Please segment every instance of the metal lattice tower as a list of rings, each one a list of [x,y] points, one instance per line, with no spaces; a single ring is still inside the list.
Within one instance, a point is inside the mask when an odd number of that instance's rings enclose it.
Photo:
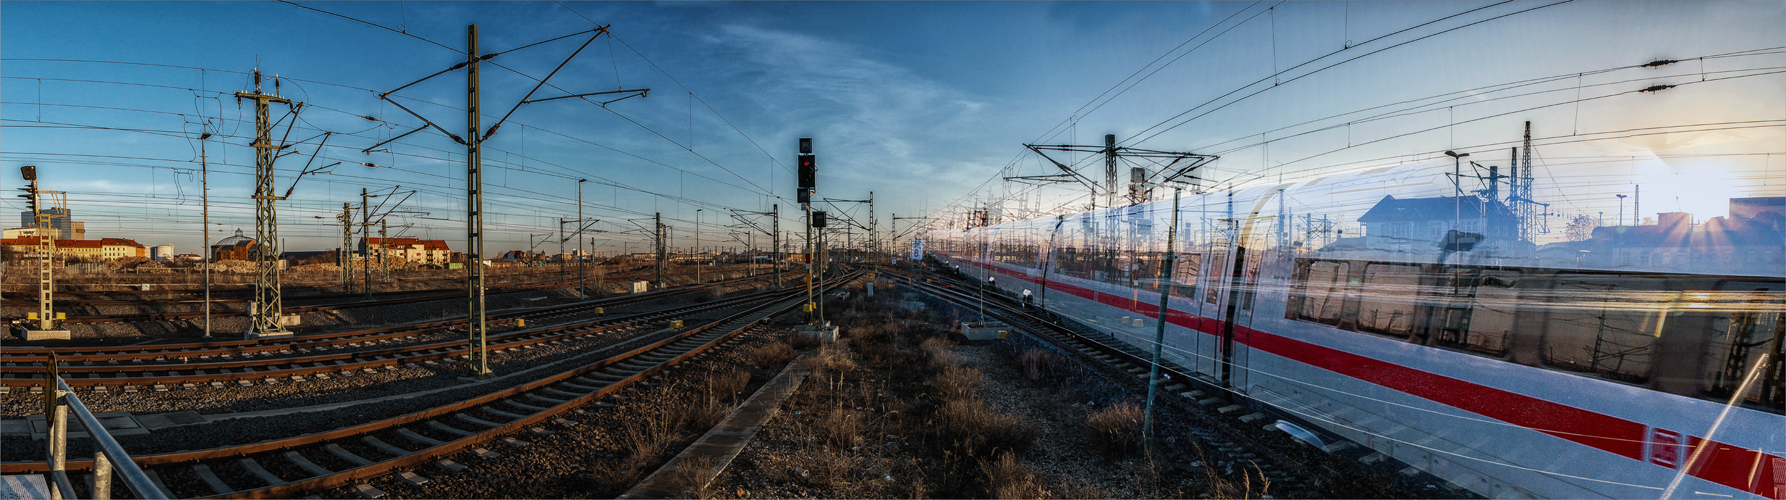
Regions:
[[[1531,122],[1527,121],[1525,125],[1524,139],[1519,163],[1518,186],[1513,194],[1519,201],[1515,204],[1518,223],[1519,236],[1522,241],[1535,242],[1537,232],[1536,205],[1532,197],[1532,185],[1533,181],[1532,168],[1532,161]]]
[[[280,253],[277,226],[276,201],[283,197],[276,196],[273,166],[279,150],[272,142],[270,136],[272,125],[269,115],[270,104],[275,102],[293,106],[292,101],[278,96],[262,94],[261,74],[257,67],[254,73],[255,92],[237,92],[238,103],[242,98],[253,99],[256,113],[256,137],[252,145],[256,152],[256,189],[253,198],[256,202],[256,236],[255,240],[256,278],[250,337],[290,335],[281,323],[282,298],[279,263]]]
[[[56,234],[52,224],[53,214],[67,214],[66,193],[61,191],[47,191],[39,189],[34,166],[26,166],[20,170],[29,183],[28,194],[21,196],[31,199],[29,205],[33,211],[33,219],[36,226],[38,274],[39,278],[38,294],[39,302],[36,316],[38,330],[46,331],[54,329],[56,319],[53,307],[53,291],[54,281],[53,272]]]

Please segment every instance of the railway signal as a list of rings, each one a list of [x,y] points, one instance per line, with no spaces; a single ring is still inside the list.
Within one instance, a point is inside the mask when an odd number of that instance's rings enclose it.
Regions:
[[[36,329],[26,329],[25,340],[66,340],[70,338],[68,330],[54,330],[56,321],[63,318],[53,311],[53,263],[56,234],[51,222],[55,214],[67,214],[66,193],[58,191],[46,191],[39,189],[35,166],[21,166],[21,174],[30,186],[20,189],[28,194],[20,196],[26,198],[36,226],[39,300],[37,313],[28,313],[27,319],[36,321]],[[44,204],[40,198],[47,194],[51,199]]]

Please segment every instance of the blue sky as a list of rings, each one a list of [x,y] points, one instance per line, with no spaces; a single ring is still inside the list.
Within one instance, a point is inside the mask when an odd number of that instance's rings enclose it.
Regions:
[[[989,178],[1049,172],[1022,142],[1092,144],[1108,132],[1139,148],[1222,153],[1205,178],[1241,183],[1269,176],[1321,175],[1374,162],[1427,159],[1453,147],[1503,151],[1525,119],[1558,144],[1539,150],[1546,159],[1643,157],[1615,166],[1587,163],[1554,180],[1558,193],[1584,199],[1571,209],[1592,213],[1619,182],[1569,180],[1597,168],[1666,190],[1669,178],[1701,170],[1713,153],[1728,186],[1695,184],[1686,194],[1724,187],[1755,195],[1786,194],[1786,79],[1764,69],[1786,66],[1780,52],[1690,61],[1653,69],[1598,72],[1664,58],[1683,59],[1784,46],[1782,2],[1211,2],[971,3],[299,2],[413,36],[277,2],[4,2],[0,15],[0,168],[38,164],[47,189],[65,190],[91,236],[119,236],[191,250],[198,240],[197,134],[209,126],[214,240],[240,227],[252,234],[251,106],[237,107],[229,93],[248,88],[246,70],[280,75],[282,95],[308,103],[289,140],[335,132],[313,165],[343,164],[302,180],[280,210],[282,234],[294,251],[335,247],[334,215],[362,189],[418,191],[392,220],[411,234],[463,246],[463,148],[433,130],[414,134],[372,155],[359,150],[422,124],[374,95],[461,62],[464,56],[420,38],[463,49],[467,24],[480,24],[483,51],[500,51],[610,23],[615,37],[593,41],[535,96],[650,87],[650,95],[601,107],[571,99],[523,105],[485,147],[490,249],[525,248],[576,212],[577,179],[584,178],[585,216],[598,217],[602,250],[641,249],[632,220],[662,211],[683,247],[691,244],[698,208],[703,245],[732,240],[730,209],[761,211],[781,203],[784,229],[796,228],[791,169],[797,137],[815,138],[824,198],[865,199],[873,190],[880,223],[986,200],[1005,200],[1006,211],[1082,208],[1084,194],[1062,185],[1033,192]],[[464,72],[458,70],[399,92],[398,101],[463,136]],[[486,128],[534,86],[534,80],[486,64],[482,84]],[[591,36],[586,34],[498,56],[493,62],[541,78]],[[1610,139],[1612,130],[1753,121],[1757,127]],[[1722,76],[1740,76],[1657,93],[1568,102],[1660,83],[1676,84]],[[313,140],[278,162],[282,192],[315,149]],[[1501,91],[1491,86],[1571,74],[1580,75]],[[1402,110],[1394,118],[1365,120],[1370,107]],[[866,224],[866,208],[839,204]]]

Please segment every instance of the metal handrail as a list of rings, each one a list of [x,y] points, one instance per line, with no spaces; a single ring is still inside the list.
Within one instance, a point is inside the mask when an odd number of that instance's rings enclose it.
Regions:
[[[46,375],[46,387],[52,380],[55,387],[46,392],[46,411],[48,460],[51,465],[51,499],[74,498],[75,491],[65,469],[68,431],[67,413],[70,408],[86,429],[88,434],[97,445],[93,459],[94,481],[92,499],[103,500],[110,499],[111,480],[114,470],[122,475],[126,485],[136,498],[158,500],[170,498],[136,463],[58,374],[56,357],[52,353],[48,361]]]

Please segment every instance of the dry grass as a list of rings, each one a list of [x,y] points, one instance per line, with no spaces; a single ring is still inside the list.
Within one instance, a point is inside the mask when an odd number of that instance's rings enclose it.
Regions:
[[[711,457],[705,456],[692,456],[687,460],[678,461],[673,474],[676,481],[688,488],[682,492],[687,495],[686,498],[703,499],[715,498],[718,492],[712,489],[711,480],[715,477],[711,474],[716,461]]]
[[[979,397],[981,393],[981,385],[983,381],[983,373],[977,369],[958,366],[951,366],[944,369],[931,379],[931,384],[938,398],[943,401],[957,401]]]
[[[768,344],[757,348],[746,354],[746,359],[753,365],[760,368],[767,368],[783,366],[795,358],[795,351],[787,341]]]
[[[710,394],[717,397],[734,398],[740,395],[749,384],[752,377],[749,371],[734,368],[727,371],[711,375],[706,380]]]
[[[1094,410],[1087,415],[1084,428],[1087,440],[1095,445],[1105,454],[1115,456],[1125,456],[1139,448],[1143,419],[1143,410],[1133,403],[1123,402],[1098,410]]]
[[[838,408],[830,412],[816,423],[825,436],[827,444],[839,450],[848,450],[863,443],[862,433],[864,421],[862,413],[854,410]]]
[[[936,410],[936,430],[946,443],[965,456],[991,456],[994,452],[1002,450],[1024,453],[1032,446],[1040,431],[1035,425],[1019,417],[998,412],[992,409],[982,400],[975,398],[944,403]]]
[[[999,454],[998,459],[981,461],[979,467],[984,477],[987,498],[1004,499],[1031,499],[1050,498],[1054,496],[1041,479],[1014,453],[1008,451]]]
[[[840,340],[830,345],[822,347],[812,355],[807,357],[804,362],[805,367],[812,371],[813,376],[821,377],[827,375],[839,373],[846,373],[857,368],[857,365],[850,355],[847,343]]]

